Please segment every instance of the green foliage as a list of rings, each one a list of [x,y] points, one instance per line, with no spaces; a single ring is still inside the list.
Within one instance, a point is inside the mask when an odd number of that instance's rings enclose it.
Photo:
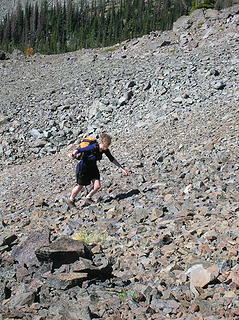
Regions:
[[[64,52],[77,50],[83,48],[90,48],[109,47],[128,39],[141,36],[155,30],[163,30],[170,29],[176,19],[182,15],[187,14],[191,9],[221,7],[224,0],[167,0],[162,1],[152,0],[80,0],[76,2],[71,0],[59,1],[51,5],[45,0],[41,3],[35,2],[35,4],[28,3],[23,7],[19,1],[16,10],[8,14],[3,21],[0,21],[0,50],[11,51],[14,47],[24,51],[27,48],[34,48],[34,52],[40,52],[46,54],[60,53]],[[229,4],[233,1],[231,0],[225,0]]]
[[[232,6],[234,4],[233,0],[216,0],[215,3],[215,9],[219,9],[218,10],[228,7]]]
[[[105,233],[92,232],[88,233],[87,230],[80,230],[80,231],[76,233],[71,237],[75,240],[79,240],[85,243],[90,245],[104,242],[106,239],[108,235]]]
[[[214,8],[214,6],[215,0],[205,0],[201,1],[196,0],[192,1],[192,6],[190,12],[192,12],[198,9],[209,9]]]
[[[112,52],[113,52],[119,49],[119,47],[117,46],[111,46],[113,47],[108,47],[98,50],[97,53]]]
[[[77,3],[71,0],[67,0],[63,3],[59,1],[53,5],[49,5],[48,1],[44,0],[40,5],[37,3],[33,4],[27,3],[24,8],[19,1],[16,11],[6,16],[4,20],[0,23],[0,49],[9,51],[14,48],[22,50],[33,47],[35,51],[47,54],[65,52],[85,48],[108,47],[124,40],[144,35],[153,30],[170,28],[174,20],[182,14],[186,14],[187,6],[184,5],[185,1],[180,0],[164,1],[162,6],[160,2],[153,0],[92,0],[94,1],[82,0],[78,1]],[[179,1],[181,5],[175,5]]]
[[[122,289],[118,296],[121,301],[124,302],[129,299],[130,299],[138,303],[142,298],[135,290],[123,289]]]
[[[213,8],[213,5],[209,4],[198,4],[200,5],[194,6],[191,8],[190,13],[198,9],[209,9]]]
[[[204,22],[201,22],[197,24],[197,28],[199,29],[202,28],[203,24],[204,26]]]
[[[125,302],[128,298],[129,300],[129,298],[134,300],[135,295],[135,291],[133,290],[122,289],[122,290],[119,294],[119,299],[123,302]]]

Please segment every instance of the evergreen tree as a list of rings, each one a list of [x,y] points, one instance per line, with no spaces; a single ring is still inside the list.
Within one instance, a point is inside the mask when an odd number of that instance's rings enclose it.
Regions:
[[[141,36],[157,29],[170,29],[173,23],[180,15],[188,13],[191,8],[206,7],[216,6],[221,8],[223,0],[109,0],[79,0],[76,4],[75,0],[56,1],[53,5],[49,5],[48,0],[44,0],[40,5],[27,3],[23,9],[19,1],[15,12],[9,13],[4,20],[0,22],[0,49],[11,50],[15,47],[23,50],[32,47],[37,51],[45,53],[57,53],[84,48],[105,46],[109,46],[121,41],[131,38]],[[227,4],[231,4],[233,0],[225,0]]]

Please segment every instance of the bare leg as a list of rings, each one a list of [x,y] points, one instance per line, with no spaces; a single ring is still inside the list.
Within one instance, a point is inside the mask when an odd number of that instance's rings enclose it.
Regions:
[[[70,198],[71,201],[75,201],[74,200],[80,191],[82,190],[83,186],[84,185],[76,185],[72,190]]]
[[[85,186],[85,194],[86,196],[93,190],[94,186],[94,180],[91,181],[91,184],[88,189],[88,186]]]
[[[95,180],[91,181],[93,182],[93,188],[88,194],[86,197],[88,199],[89,199],[100,189],[101,185],[100,180]]]

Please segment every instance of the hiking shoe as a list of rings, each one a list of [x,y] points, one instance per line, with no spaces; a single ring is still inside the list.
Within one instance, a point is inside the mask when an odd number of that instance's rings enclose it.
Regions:
[[[72,200],[68,198],[67,200],[66,198],[66,202],[69,208],[75,208],[76,207],[75,202],[76,201],[72,201]]]
[[[85,198],[84,201],[85,201],[84,204],[87,205],[94,204],[95,202],[90,198]]]

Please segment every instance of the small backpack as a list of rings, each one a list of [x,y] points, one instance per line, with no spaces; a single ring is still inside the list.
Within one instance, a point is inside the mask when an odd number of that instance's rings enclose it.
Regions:
[[[84,148],[92,144],[98,144],[97,139],[93,137],[88,136],[82,140],[78,146],[72,146],[70,147],[74,149],[68,153],[68,157],[72,159],[72,152],[74,150],[77,148]],[[80,152],[74,157],[73,158],[78,159],[76,160],[81,160],[85,158],[88,153],[89,155],[89,152]]]
[[[98,144],[97,139],[95,137],[91,137],[89,136],[83,139],[78,147],[79,148],[84,148],[90,145],[94,144]],[[76,155],[76,159],[78,160],[82,160],[84,159],[91,154],[95,152],[92,151],[90,152],[80,152],[80,153]]]
[[[81,141],[81,142],[79,146],[79,148],[84,148],[92,144],[93,144],[97,143],[97,139],[94,137],[89,136],[85,138]]]

